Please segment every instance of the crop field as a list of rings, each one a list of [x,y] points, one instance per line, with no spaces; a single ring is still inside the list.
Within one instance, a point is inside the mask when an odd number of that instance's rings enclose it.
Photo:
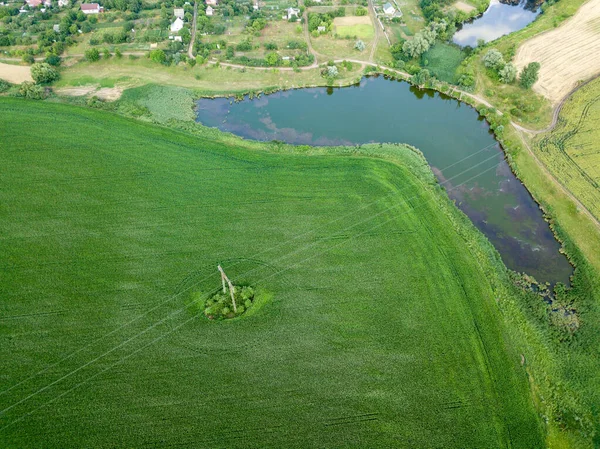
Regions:
[[[377,145],[332,149],[246,142],[209,129],[196,136],[98,111],[57,104],[0,99],[1,264],[0,277],[0,447],[14,447],[300,447],[418,447],[527,448],[544,446],[525,373],[500,317],[487,256],[475,259],[473,254],[493,253],[491,247],[449,201],[421,156],[408,147]],[[262,308],[241,319],[215,323],[205,318],[192,299],[191,292],[213,293],[221,286],[216,264],[221,263],[234,283],[250,282],[265,299]],[[30,123],[46,124],[44,139]]]
[[[579,89],[565,104],[561,111],[558,124],[552,132],[543,135],[536,139],[537,152],[554,174],[586,207],[598,220],[600,217],[600,78]]]
[[[348,17],[338,17],[334,19],[335,32],[342,37],[355,37],[359,39],[373,39],[375,33],[370,16],[352,16]]]
[[[515,64],[519,70],[529,63],[535,61],[540,63],[539,80],[534,86],[534,90],[549,99],[553,104],[557,104],[563,98],[577,85],[579,81],[586,80],[600,71],[600,15],[600,0],[588,0],[578,11],[575,15],[559,27],[555,29],[539,35],[525,42],[518,48],[515,58]]]

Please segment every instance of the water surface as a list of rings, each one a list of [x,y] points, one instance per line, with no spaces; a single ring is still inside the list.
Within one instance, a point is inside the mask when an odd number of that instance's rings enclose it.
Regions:
[[[453,38],[453,42],[461,46],[467,46],[476,47],[479,39],[488,42],[515,31],[522,29],[536,18],[540,11],[534,2],[524,0],[516,4],[502,3],[498,0],[491,0],[490,7],[479,17],[470,22],[465,23],[460,30],[455,33]]]
[[[358,144],[373,142],[399,142],[413,145],[422,151],[449,195],[496,247],[509,268],[532,275],[539,281],[554,283],[560,281],[567,283],[572,270],[567,260],[559,251],[559,246],[536,204],[528,192],[512,173],[504,158],[504,154],[490,132],[487,122],[472,108],[455,100],[432,91],[421,91],[404,82],[392,81],[380,78],[365,78],[358,86],[339,89],[323,88],[291,90],[236,103],[229,99],[200,99],[197,106],[197,121],[254,140],[279,140],[295,144],[325,145]]]

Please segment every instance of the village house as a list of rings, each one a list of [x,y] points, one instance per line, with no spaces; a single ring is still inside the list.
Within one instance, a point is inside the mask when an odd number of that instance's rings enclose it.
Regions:
[[[211,6],[217,6],[218,2],[217,0],[206,0],[206,5]]]
[[[81,4],[81,11],[85,14],[96,14],[100,13],[103,8],[97,3],[85,3]]]
[[[174,11],[174,16],[177,18],[184,19],[185,11],[183,8],[175,8]]]
[[[287,20],[290,20],[295,17],[297,20],[301,11],[299,9],[290,7],[286,11],[286,16],[285,16]]]
[[[396,10],[395,9],[392,5],[391,3],[387,3],[383,5],[383,10],[384,14],[391,16],[395,14]]]
[[[206,11],[206,16],[213,16],[214,10],[211,6],[207,6]]]
[[[170,29],[171,32],[178,32],[183,28],[184,24],[183,20],[179,18],[175,18],[177,19],[171,24]]]
[[[318,25],[317,30],[319,33],[323,33],[326,32],[326,27],[324,26],[319,26]]]
[[[35,8],[41,5],[42,4],[42,0],[26,0],[26,4],[31,8]]]
[[[69,0],[58,0],[58,6],[61,7],[65,7],[69,6],[70,3]]]

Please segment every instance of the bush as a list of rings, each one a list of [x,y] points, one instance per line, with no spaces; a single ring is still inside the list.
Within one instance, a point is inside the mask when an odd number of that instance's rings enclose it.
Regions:
[[[355,11],[356,16],[366,16],[367,14],[367,9],[361,6],[358,6],[356,9],[356,13]]]
[[[97,62],[100,58],[100,54],[98,50],[99,49],[93,48],[85,51],[85,59],[90,62]]]
[[[33,64],[35,61],[34,56],[30,54],[27,54],[22,57],[23,62],[24,62],[28,64]]]
[[[164,64],[166,61],[166,55],[164,51],[160,49],[156,49],[151,51],[150,50],[149,56],[150,60],[151,60],[158,63]]]
[[[60,65],[62,61],[63,60],[59,57],[61,56],[54,55],[50,55],[44,59],[46,63],[56,67]]]
[[[538,78],[538,73],[541,65],[537,62],[532,62],[525,67],[522,72],[520,78],[520,85],[526,89],[530,89],[537,80]]]
[[[501,82],[508,84],[512,83],[516,78],[517,70],[515,66],[511,63],[507,63],[499,72],[499,77]]]
[[[41,86],[31,82],[24,82],[19,86],[18,95],[19,96],[30,99],[34,99],[38,100],[46,98],[46,90]]]
[[[497,69],[504,67],[505,63],[502,54],[496,49],[491,49],[483,56],[483,61],[486,68]]]
[[[34,63],[31,67],[31,73],[32,77],[36,83],[41,84],[49,83],[58,79],[59,75],[58,71],[48,63]]]
[[[366,46],[364,42],[361,40],[357,40],[354,46],[354,48],[361,52],[365,50]]]
[[[11,86],[10,83],[7,82],[1,79],[0,80],[0,93],[3,93],[9,90]]]

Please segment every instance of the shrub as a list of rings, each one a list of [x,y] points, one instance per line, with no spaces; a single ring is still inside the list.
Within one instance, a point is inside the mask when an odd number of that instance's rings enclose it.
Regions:
[[[11,85],[7,82],[1,79],[0,80],[0,93],[3,93],[9,90]]]
[[[499,77],[501,82],[508,84],[512,83],[516,78],[517,70],[515,66],[511,63],[508,63],[504,65],[504,66],[499,72]]]
[[[36,61],[35,60],[32,54],[27,54],[22,57],[23,61],[28,64],[32,64]]]
[[[151,51],[150,50],[149,56],[150,60],[151,60],[158,63],[164,64],[166,61],[166,55],[164,51],[160,49],[156,49]]]
[[[62,61],[62,60],[59,56],[52,54],[45,58],[45,61],[46,63],[56,67],[60,65]]]
[[[361,40],[357,40],[354,46],[354,48],[361,52],[365,50],[366,46],[364,42]]]
[[[45,89],[41,86],[31,82],[23,82],[19,87],[18,96],[24,97],[30,99],[35,99],[37,100],[46,98],[46,93]]]
[[[100,58],[100,54],[98,50],[99,49],[93,48],[92,49],[88,49],[85,53],[85,59],[90,62],[95,62],[99,60]]]
[[[356,9],[356,13],[355,11],[356,16],[366,16],[367,14],[367,9],[361,6],[358,6]]]
[[[247,309],[252,305],[252,301],[249,299],[247,299],[244,303],[245,308]]]

